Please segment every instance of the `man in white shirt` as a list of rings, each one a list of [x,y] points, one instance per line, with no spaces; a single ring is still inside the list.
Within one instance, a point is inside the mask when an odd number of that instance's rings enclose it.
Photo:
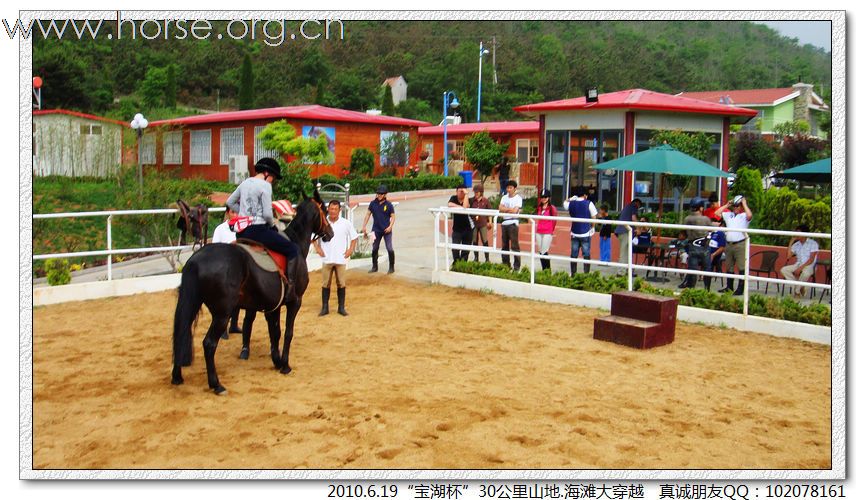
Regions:
[[[788,248],[788,259],[791,255],[796,257],[796,262],[790,265],[782,267],[780,271],[786,280],[807,282],[813,274],[815,269],[819,246],[815,240],[801,236],[791,238]],[[805,233],[809,232],[809,227],[803,224],[796,227],[796,231]],[[805,289],[802,285],[794,293],[796,297],[800,297],[804,295]]]
[[[336,274],[337,281],[338,311],[340,315],[347,316],[348,314],[345,308],[345,281],[346,265],[356,246],[358,234],[351,223],[346,219],[340,216],[341,203],[334,199],[327,205],[328,219],[334,234],[329,242],[321,242],[317,238],[313,243],[316,251],[322,258],[322,308],[318,316],[323,316],[329,314],[329,307],[330,289],[332,274]]]
[[[507,251],[520,252],[519,239],[519,218],[512,216],[504,216],[501,224],[502,232],[502,250]],[[506,194],[501,199],[498,211],[509,214],[517,214],[521,213],[523,201],[520,195],[516,193],[517,183],[513,180],[507,181]],[[520,271],[520,256],[514,256],[514,261],[513,270]],[[510,267],[510,255],[503,254],[502,259],[503,263]]]
[[[752,213],[744,196],[739,195],[725,205],[719,207],[715,213],[724,220],[727,228],[732,229],[747,229],[752,218]],[[726,251],[727,274],[733,274],[734,266],[738,267],[739,274],[744,274],[746,261],[745,248],[746,233],[735,231],[726,232],[727,241]],[[744,290],[744,280],[739,280],[738,286],[733,292],[734,278],[728,278],[726,287],[718,291],[722,292],[732,291],[734,295],[742,295]]]
[[[229,244],[234,242],[236,240],[236,236],[229,226],[228,221],[237,216],[237,213],[232,210],[226,204],[225,211],[225,216],[224,221],[215,228],[212,240],[212,243],[225,243]]]

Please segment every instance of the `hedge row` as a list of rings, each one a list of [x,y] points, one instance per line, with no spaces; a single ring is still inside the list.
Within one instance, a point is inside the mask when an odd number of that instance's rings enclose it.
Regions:
[[[334,182],[341,184],[350,182],[350,194],[354,195],[374,193],[380,184],[384,184],[389,192],[430,190],[439,189],[455,189],[463,184],[461,177],[445,177],[434,174],[421,174],[417,177],[385,177],[350,179],[341,179],[328,175],[323,176],[316,180],[323,185]]]
[[[749,298],[749,311],[750,315],[825,326],[831,326],[831,309],[826,305],[818,303],[805,306],[789,298],[779,299],[753,293]],[[539,284],[571,289],[603,293],[610,293],[627,290],[627,276],[603,276],[599,272],[581,273],[571,276],[565,272],[552,272],[548,270],[535,272],[535,282]],[[701,289],[684,289],[678,297],[680,305],[728,312],[743,313],[743,302],[729,293],[721,294]],[[530,282],[530,269],[524,268],[517,272],[502,264],[459,261],[454,263],[452,271],[524,282]],[[672,290],[653,287],[640,278],[635,278],[632,283],[635,291],[671,297],[676,296]]]

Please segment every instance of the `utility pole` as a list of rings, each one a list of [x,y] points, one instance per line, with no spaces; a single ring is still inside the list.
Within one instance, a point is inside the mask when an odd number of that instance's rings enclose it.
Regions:
[[[496,61],[496,36],[494,35],[492,39],[493,45],[492,57],[493,71],[493,83],[497,85]]]

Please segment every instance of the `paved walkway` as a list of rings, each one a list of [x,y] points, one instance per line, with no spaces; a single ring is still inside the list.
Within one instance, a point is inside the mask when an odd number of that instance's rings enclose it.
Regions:
[[[415,281],[429,283],[434,265],[433,238],[433,217],[429,208],[446,206],[452,190],[437,190],[423,192],[391,193],[388,199],[397,204],[395,210],[397,218],[393,237],[396,259],[396,275]],[[167,259],[160,255],[113,264],[112,279],[157,275],[169,273],[173,271]],[[107,280],[106,268],[102,266],[73,273],[73,283],[101,280]],[[569,243],[566,225],[560,223],[555,237],[554,254],[568,255]],[[667,276],[668,282],[653,282],[654,286],[676,289],[683,275],[677,275],[671,272]],[[379,276],[387,280],[387,254],[382,243],[379,259]],[[521,244],[524,251],[530,249],[530,237],[527,225],[521,228]],[[369,268],[371,258],[351,260],[349,268]],[[321,269],[320,258],[313,252],[307,259],[311,270]],[[355,210],[355,226],[359,231],[366,208],[360,207]],[[569,271],[569,263],[552,261],[552,271]],[[594,265],[590,268],[606,275],[614,274],[617,269]],[[369,202],[371,195],[352,197],[352,204]],[[717,290],[723,286],[718,278],[712,282],[712,289]],[[445,266],[444,251],[439,251],[439,266]],[[34,286],[46,286],[44,278],[34,280]],[[777,295],[776,286],[770,283],[769,295]],[[179,260],[184,263],[192,252],[184,252]],[[501,262],[501,257],[490,255],[491,262]],[[371,241],[361,243],[360,247],[366,246],[368,252]],[[645,277],[647,271],[638,271],[636,276]],[[821,290],[816,290],[814,301],[819,298]],[[751,292],[755,294],[756,286],[751,284]],[[829,302],[827,293],[822,303]],[[536,269],[540,271],[540,265],[536,261]],[[524,258],[523,267],[529,264]],[[761,284],[761,294],[766,285]],[[702,288],[702,279],[698,281]],[[803,302],[808,303],[807,297]]]

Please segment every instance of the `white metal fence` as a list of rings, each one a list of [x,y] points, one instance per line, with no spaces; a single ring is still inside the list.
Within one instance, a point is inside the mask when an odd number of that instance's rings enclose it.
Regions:
[[[600,224],[599,219],[587,219],[558,216],[557,217],[522,214],[508,214],[507,216],[528,220],[531,240],[529,251],[507,251],[497,248],[498,219],[504,214],[496,210],[439,207],[429,209],[434,216],[434,270],[438,271],[440,262],[439,249],[445,249],[445,270],[450,270],[452,250],[462,250],[501,255],[517,256],[529,259],[530,283],[535,284],[536,268],[536,259],[541,256],[536,251],[536,225],[539,220],[553,220],[566,223],[581,222]],[[793,237],[798,236],[821,239],[831,239],[831,235],[824,233],[806,233],[759,229],[741,229],[722,227],[690,226],[689,225],[605,220],[601,223],[617,226],[623,225],[627,227],[628,261],[624,263],[602,261],[550,254],[543,257],[551,260],[590,264],[626,270],[628,290],[633,290],[633,271],[638,270],[679,273],[677,274],[740,279],[744,279],[743,304],[743,314],[747,316],[749,300],[749,286],[751,282],[810,287],[816,289],[829,290],[831,295],[831,284],[795,281],[751,275],[750,258],[751,244],[749,236],[745,240],[745,262],[743,268],[744,274],[719,273],[670,267],[639,265],[633,263],[633,227],[655,228],[659,231],[664,229],[712,231],[716,230],[725,232],[734,231],[743,233]],[[449,237],[448,214],[484,215],[491,218],[493,225],[493,232],[490,238],[490,246],[454,244]],[[442,220],[445,226],[442,231]],[[445,237],[442,242],[442,232]]]

